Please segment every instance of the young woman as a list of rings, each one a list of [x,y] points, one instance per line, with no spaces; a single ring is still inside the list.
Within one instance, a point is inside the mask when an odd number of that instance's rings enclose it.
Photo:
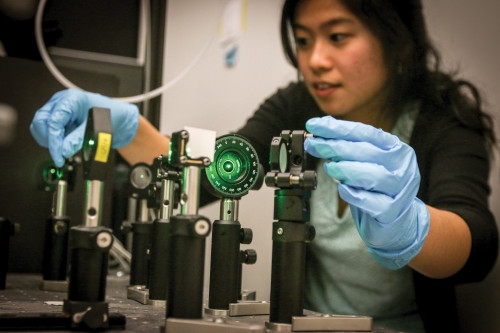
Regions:
[[[311,222],[316,228],[317,238],[308,246],[306,304],[308,308],[325,313],[356,314],[373,316],[376,324],[413,332],[454,331],[458,327],[453,286],[458,283],[480,281],[491,269],[497,257],[497,228],[487,202],[488,193],[489,152],[495,140],[491,120],[482,110],[478,92],[470,83],[456,80],[439,70],[439,56],[428,40],[420,0],[285,0],[282,18],[282,39],[286,56],[299,71],[299,79],[266,100],[238,132],[252,142],[264,162],[268,156],[270,140],[284,129],[306,129],[316,136],[305,142],[306,151],[317,158],[318,186],[311,199]],[[55,161],[60,165],[81,147],[83,126],[89,106],[111,107],[114,132],[113,145],[131,165],[140,161],[150,162],[157,156],[166,152],[168,141],[140,115],[134,106],[116,102],[95,94],[69,90],[58,93],[36,114],[30,129],[40,145],[48,146]]]

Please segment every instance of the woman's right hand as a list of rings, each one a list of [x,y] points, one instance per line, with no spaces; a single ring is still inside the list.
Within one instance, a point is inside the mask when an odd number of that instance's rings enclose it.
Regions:
[[[62,167],[66,159],[72,156],[81,149],[83,141],[89,109],[93,107],[107,108],[111,110],[111,120],[113,133],[112,148],[120,148],[129,144],[136,134],[139,122],[139,110],[135,105],[117,101],[103,95],[72,89],[57,92],[42,108],[37,111],[30,126],[30,130],[37,143],[48,149],[57,167]]]

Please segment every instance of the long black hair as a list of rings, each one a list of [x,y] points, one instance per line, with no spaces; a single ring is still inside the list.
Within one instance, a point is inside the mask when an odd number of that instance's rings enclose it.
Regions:
[[[455,78],[455,73],[446,73],[441,70],[441,60],[440,55],[429,39],[424,20],[421,0],[340,0],[342,4],[365,24],[381,42],[384,50],[385,61],[388,69],[392,91],[388,104],[388,111],[397,116],[403,109],[397,106],[409,100],[421,100],[432,105],[436,105],[438,109],[445,111],[452,111],[461,123],[480,132],[484,137],[490,151],[496,140],[491,116],[483,112],[481,95],[476,87],[468,81]],[[295,18],[296,7],[301,0],[286,0],[283,7],[281,22],[281,39],[285,54],[288,60],[294,67],[298,69],[294,39],[292,29]]]

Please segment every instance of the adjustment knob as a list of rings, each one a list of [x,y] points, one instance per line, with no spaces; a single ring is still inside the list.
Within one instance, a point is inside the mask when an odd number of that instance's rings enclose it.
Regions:
[[[240,251],[241,259],[242,263],[249,265],[255,264],[257,260],[257,252],[253,249],[246,249],[248,250],[244,250]]]
[[[240,243],[243,244],[249,244],[252,242],[253,238],[253,231],[249,228],[241,228],[240,231]]]

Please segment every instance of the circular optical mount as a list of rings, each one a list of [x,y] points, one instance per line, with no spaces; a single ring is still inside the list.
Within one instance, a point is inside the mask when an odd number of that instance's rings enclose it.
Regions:
[[[208,181],[218,195],[225,197],[240,197],[246,194],[256,183],[259,177],[259,162],[257,154],[252,145],[244,137],[234,134],[230,134],[221,137],[216,140],[216,148],[214,156],[214,161],[205,170]]]
[[[149,165],[143,163],[139,163],[132,168],[129,177],[130,182],[133,187],[137,189],[146,189],[153,180],[153,175],[151,169]]]

